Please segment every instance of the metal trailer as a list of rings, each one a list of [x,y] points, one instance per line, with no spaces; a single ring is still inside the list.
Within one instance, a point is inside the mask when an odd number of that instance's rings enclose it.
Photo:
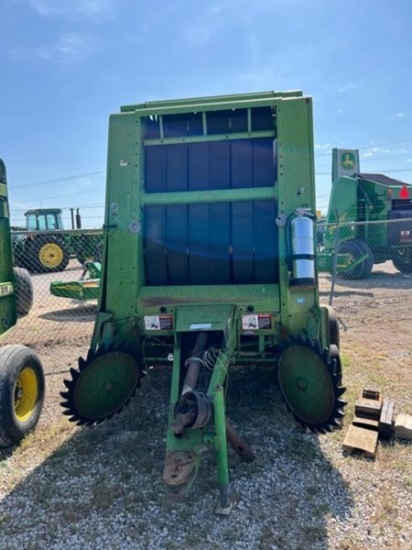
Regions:
[[[36,353],[26,346],[9,344],[0,347],[0,447],[10,446],[17,443],[23,439],[27,433],[34,429],[40,417],[44,400],[45,382],[43,368],[40,360]],[[33,288],[29,273],[23,269],[13,267],[6,171],[4,163],[0,159],[0,337],[9,332],[18,320],[18,316],[27,315],[32,307],[33,299]]]
[[[412,185],[381,174],[360,173],[359,151],[351,149],[333,149],[332,168],[332,186],[323,238],[323,249],[319,256],[319,270],[331,270],[333,255],[337,252],[338,264],[337,273],[348,279],[365,279],[370,276],[373,265],[391,260],[397,270],[408,274],[412,273]]]
[[[299,424],[315,432],[326,432],[340,425],[344,408],[338,325],[332,308],[320,305],[315,257],[314,221],[315,201],[312,101],[300,92],[269,92],[261,93],[152,102],[122,107],[121,112],[110,117],[103,255],[98,312],[87,358],[80,358],[77,370],[72,368],[62,393],[64,413],[80,425],[99,423],[120,411],[134,394],[148,366],[165,365],[170,371],[170,402],[163,481],[176,491],[184,491],[194,480],[205,448],[215,452],[220,499],[217,511],[228,514],[230,507],[227,441],[243,459],[251,460],[254,453],[226,419],[225,394],[229,371],[239,366],[250,367],[250,376],[259,376],[259,369],[270,368],[276,373],[283,399]]]

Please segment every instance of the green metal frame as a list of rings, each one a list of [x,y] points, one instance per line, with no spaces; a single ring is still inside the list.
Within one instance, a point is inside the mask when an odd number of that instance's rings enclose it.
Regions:
[[[10,226],[10,215],[8,201],[6,170],[5,165],[0,158],[0,335],[5,333],[17,323],[17,316],[15,292],[15,278],[13,272],[13,265],[11,241]]]
[[[312,105],[311,99],[298,92],[252,94],[148,103],[123,107],[120,114],[110,116],[103,256],[98,312],[90,348],[91,354],[100,349],[129,349],[144,364],[165,363],[173,353],[169,424],[165,454],[175,458],[186,451],[194,452],[192,469],[195,474],[204,448],[213,448],[216,454],[221,509],[228,508],[227,488],[229,481],[226,441],[224,388],[230,363],[275,363],[281,346],[289,335],[305,334],[325,348],[329,345],[328,314],[319,307],[317,275],[315,285],[292,286],[288,244],[290,239],[288,222],[298,209],[307,209],[315,214],[315,192]],[[275,201],[278,220],[278,262],[279,280],[269,284],[201,286],[147,286],[145,278],[142,230],[146,207],[156,205],[230,203],[253,200]],[[153,193],[145,192],[144,149],[171,144],[262,138],[262,136],[277,139],[277,180],[272,187]],[[207,393],[213,406],[213,423],[199,429],[186,429],[182,438],[176,437],[171,428],[182,385],[182,345],[191,334],[200,330],[222,335],[224,341],[208,384]],[[247,109],[247,132],[208,135],[208,113],[228,110]],[[202,132],[195,136],[165,138],[162,128],[162,116],[192,113],[202,117]],[[252,131],[251,110],[260,107],[270,107],[277,119],[272,131]],[[271,316],[270,326],[254,330],[252,335],[242,325],[242,316],[251,313]],[[146,329],[144,316],[169,315],[173,322],[168,329]],[[144,138],[145,122],[151,117],[159,121],[160,137],[155,139]]]

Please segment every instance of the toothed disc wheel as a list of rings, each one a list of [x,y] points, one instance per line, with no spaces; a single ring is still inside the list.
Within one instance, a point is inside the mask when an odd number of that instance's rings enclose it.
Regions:
[[[340,399],[346,389],[340,386],[341,378],[339,354],[337,347],[333,346],[332,354],[325,350],[322,354],[317,346],[309,342],[298,340],[290,343],[281,353],[278,365],[278,378],[282,396],[288,408],[293,414],[296,420],[304,427],[316,432],[322,432],[330,431],[340,425],[340,421],[344,414],[342,409],[347,404]]]
[[[67,391],[60,394],[65,400],[61,404],[70,420],[79,424],[77,425],[99,423],[119,412],[129,401],[134,394],[139,383],[140,375],[139,367],[136,361],[129,353],[114,351],[90,358],[86,361],[79,359],[79,370],[69,369],[73,379],[64,381]]]

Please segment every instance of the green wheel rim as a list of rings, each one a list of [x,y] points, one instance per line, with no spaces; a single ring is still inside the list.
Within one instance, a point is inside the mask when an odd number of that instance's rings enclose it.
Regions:
[[[97,421],[113,414],[123,407],[134,393],[139,380],[139,370],[137,362],[129,354],[122,352],[109,352],[95,359],[85,367],[74,382],[72,397],[72,406],[77,415],[89,421]]]
[[[331,374],[322,357],[311,348],[304,345],[295,344],[288,347],[281,354],[278,367],[278,377],[281,390],[286,403],[299,420],[310,425],[320,425],[328,421],[333,414],[335,403],[335,390]]]

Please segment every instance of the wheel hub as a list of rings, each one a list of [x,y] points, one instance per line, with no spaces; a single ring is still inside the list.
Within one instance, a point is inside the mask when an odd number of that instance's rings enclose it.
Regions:
[[[39,258],[42,265],[48,268],[55,268],[60,265],[63,261],[64,256],[62,248],[58,244],[54,243],[48,243],[43,245],[40,249],[39,254]]]
[[[30,417],[38,399],[38,384],[36,374],[32,368],[27,367],[22,370],[16,383],[14,394],[14,412],[20,421],[24,421]]]

